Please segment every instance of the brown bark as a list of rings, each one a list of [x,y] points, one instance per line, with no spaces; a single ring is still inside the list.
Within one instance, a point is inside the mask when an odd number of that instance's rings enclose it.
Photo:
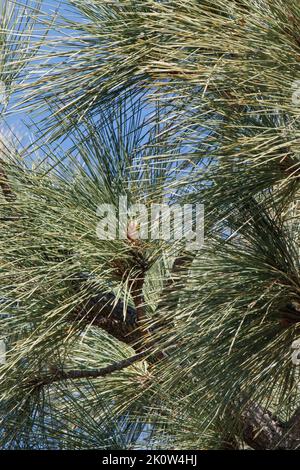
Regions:
[[[134,346],[140,341],[142,337],[141,332],[138,327],[136,310],[128,305],[125,311],[124,302],[120,301],[116,302],[115,296],[111,293],[105,293],[99,292],[93,295],[87,300],[80,303],[69,318],[72,321],[79,321],[85,324],[90,324],[99,327],[119,340],[127,344]]]
[[[0,185],[4,198],[9,202],[16,199],[16,197],[12,189],[10,184],[6,173],[4,169],[4,163],[0,158]]]
[[[144,277],[142,276],[134,281],[132,288],[132,296],[135,308],[128,306],[125,311],[124,304],[120,299],[117,303],[113,293],[105,293],[99,292],[91,295],[87,300],[80,303],[69,318],[72,321],[79,321],[101,328],[119,340],[132,346],[138,353],[146,347],[150,347],[151,332],[145,329],[147,325],[143,292]],[[174,280],[190,260],[190,256],[178,257],[175,261],[172,270],[172,276],[165,286],[162,293],[162,299],[158,305],[158,311],[163,308],[168,294],[174,287]],[[75,290],[82,289],[82,281],[88,280],[88,275],[79,275],[78,281],[74,282]],[[162,320],[157,323],[156,329],[165,326],[165,322]],[[91,285],[91,290],[98,288],[95,286]]]
[[[288,422],[282,422],[268,410],[254,402],[249,404],[241,411],[237,409],[233,410],[234,419],[238,421],[238,425],[245,443],[253,449],[258,450],[269,450],[273,449],[294,450],[300,448],[300,409],[297,410]]]

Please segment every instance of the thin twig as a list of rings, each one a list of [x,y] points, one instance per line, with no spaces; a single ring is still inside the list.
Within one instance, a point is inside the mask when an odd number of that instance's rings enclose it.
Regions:
[[[149,350],[146,350],[131,357],[117,362],[115,362],[110,365],[105,367],[87,370],[76,369],[67,371],[57,369],[53,374],[48,374],[44,377],[40,377],[31,382],[35,386],[42,386],[51,384],[57,382],[73,379],[91,378],[95,378],[104,377],[116,371],[119,371],[128,367],[146,357],[149,356]]]

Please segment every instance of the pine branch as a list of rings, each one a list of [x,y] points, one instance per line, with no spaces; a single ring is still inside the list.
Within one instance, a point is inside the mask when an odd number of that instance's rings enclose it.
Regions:
[[[125,316],[124,313],[124,303],[119,299],[116,303],[114,293],[95,292],[89,299],[79,304],[70,318],[71,321],[79,321],[99,327],[119,340],[130,345],[138,352],[144,347],[144,339],[150,340],[148,334],[146,339],[142,327],[145,320],[144,301],[142,289],[144,280],[135,285],[133,289],[133,296],[135,308],[127,306]],[[174,289],[174,278],[178,277],[182,270],[186,268],[191,259],[190,256],[180,256],[174,261],[171,278],[167,281],[162,293],[157,309],[160,310],[167,306],[168,294]],[[80,274],[78,281],[88,280],[88,275]],[[155,327],[158,328],[165,326],[161,320]],[[74,285],[77,290],[81,288],[81,284],[75,283]],[[91,288],[96,290],[96,286],[92,286]]]
[[[122,370],[143,359],[149,356],[149,350],[146,350],[128,358],[117,362],[115,362],[110,365],[105,367],[87,370],[82,370],[78,369],[66,371],[62,370],[56,370],[52,373],[48,374],[43,377],[42,376],[30,382],[30,386],[39,387],[52,384],[52,383],[59,382],[67,380],[71,380],[87,378],[95,378],[104,377],[114,372]]]
[[[10,184],[6,173],[4,169],[4,163],[0,158],[0,185],[4,198],[9,202],[16,199],[16,197],[12,189]]]
[[[98,291],[87,300],[79,304],[70,318],[70,321],[78,321],[98,327],[102,329],[113,336],[117,339],[127,344],[132,345],[136,344],[141,338],[141,334],[137,324],[136,310],[128,305],[125,313],[124,304],[121,300],[116,301],[115,297],[113,293],[104,293]]]
[[[243,439],[247,445],[256,450],[261,450],[278,449],[289,450],[298,449],[300,446],[300,408],[296,410],[296,411],[290,420],[286,423],[282,422],[269,411],[265,409],[256,403],[250,403],[241,413],[236,410],[235,413],[235,418],[237,418],[239,426],[242,432]]]

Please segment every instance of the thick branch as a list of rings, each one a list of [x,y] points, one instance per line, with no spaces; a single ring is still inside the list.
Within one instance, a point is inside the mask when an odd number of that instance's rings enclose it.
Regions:
[[[247,445],[256,450],[282,449],[287,450],[296,449],[300,447],[300,409],[297,410],[289,421],[284,423],[279,420],[270,411],[266,410],[256,403],[251,403],[240,412],[236,408],[235,413],[235,417],[239,422],[239,426],[242,433],[243,439]]]
[[[84,323],[99,327],[119,340],[132,346],[136,344],[143,338],[140,330],[138,327],[136,310],[129,306],[125,309],[124,303],[120,300],[116,302],[116,299],[113,293],[108,293],[98,292],[93,295],[87,300],[80,303],[76,308],[70,319],[72,321],[80,321]]]
[[[149,347],[149,334],[145,336],[144,323],[146,322],[144,309],[143,286],[144,278],[139,281],[135,283],[132,290],[132,294],[135,305],[135,309],[129,306],[125,309],[124,304],[121,300],[117,301],[113,293],[105,293],[97,291],[97,286],[91,283],[90,289],[96,292],[86,300],[80,303],[76,308],[70,318],[71,321],[79,321],[96,326],[101,328],[119,340],[132,346],[138,352],[145,347],[145,339]],[[183,256],[177,258],[174,263],[172,271],[172,277],[167,282],[161,296],[162,298],[158,305],[158,310],[164,309],[168,295],[174,288],[174,279],[190,264],[191,256]],[[89,280],[89,275],[81,273],[77,277],[73,284],[76,290],[82,289],[82,283]],[[165,320],[159,320],[155,328],[157,329],[165,325]]]

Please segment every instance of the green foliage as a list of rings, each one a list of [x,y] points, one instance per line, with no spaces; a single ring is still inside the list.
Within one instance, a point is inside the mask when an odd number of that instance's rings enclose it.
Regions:
[[[25,6],[36,11],[29,24],[11,12],[0,32],[7,51],[1,59],[0,79],[14,84],[16,107],[29,114],[33,122],[33,145],[29,148],[14,148],[6,142],[1,161],[13,198],[0,194],[0,292],[4,299],[0,330],[7,343],[7,362],[0,369],[1,419],[0,441],[5,448],[171,448],[182,449],[221,448],[234,434],[241,448],[244,444],[243,430],[239,425],[243,410],[254,401],[287,421],[299,407],[299,370],[291,361],[291,344],[299,335],[300,297],[299,258],[299,107],[293,98],[300,67],[300,8],[298,0],[134,1],[65,1],[66,9],[54,14],[40,13],[35,1]],[[96,235],[98,205],[105,202],[116,206],[121,195],[127,195],[129,203],[205,204],[205,243],[203,249],[187,254],[184,242],[159,241],[101,240]],[[41,382],[45,374],[58,378],[61,371],[94,370],[133,356],[142,345],[121,339],[88,315],[88,321],[74,314],[91,298],[91,293],[114,294],[115,304],[123,307],[124,324],[129,321],[129,311],[143,310],[143,321],[136,320],[149,356],[119,371],[94,378]],[[21,53],[6,44],[22,43],[27,38]],[[27,28],[37,27],[37,38],[28,38]],[[142,281],[142,307],[135,287]],[[10,4],[25,18],[23,9],[11,0]],[[22,81],[16,78],[22,69]]]

